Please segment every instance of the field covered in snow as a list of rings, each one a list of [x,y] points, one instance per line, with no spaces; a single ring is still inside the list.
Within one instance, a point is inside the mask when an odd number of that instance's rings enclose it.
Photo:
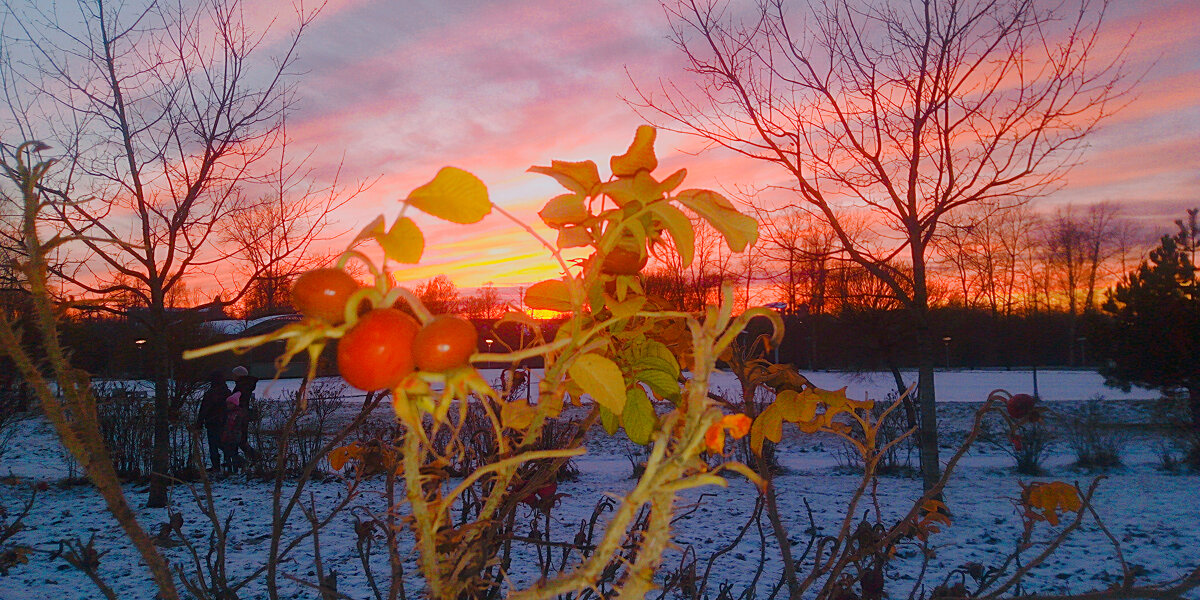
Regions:
[[[1040,371],[1039,388],[1055,422],[1069,420],[1078,402],[1102,395],[1127,437],[1122,465],[1106,473],[1094,504],[1124,551],[1126,560],[1150,583],[1178,577],[1200,564],[1200,504],[1195,501],[1200,476],[1186,472],[1166,472],[1157,468],[1163,440],[1153,429],[1157,393],[1135,389],[1129,395],[1105,387],[1094,372]],[[11,540],[34,548],[28,560],[0,578],[0,598],[102,598],[85,576],[51,555],[60,539],[95,537],[96,548],[102,551],[100,574],[122,599],[153,598],[148,574],[91,487],[62,482],[68,472],[51,430],[42,420],[23,422],[17,440],[0,461],[0,503],[12,511],[26,495],[30,482],[47,481],[23,530]],[[1046,474],[1037,478],[1014,474],[1011,459],[996,446],[981,443],[963,460],[945,495],[954,523],[932,537],[935,553],[926,582],[930,588],[967,561],[991,565],[1012,549],[1022,529],[1015,502],[1020,494],[1019,482],[1061,480],[1086,485],[1094,475],[1074,467],[1071,449],[1060,440],[1045,463]],[[785,470],[775,479],[782,513],[797,552],[805,547],[811,525],[828,534],[840,526],[846,499],[860,479],[845,463],[843,446],[831,438],[800,435],[788,426],[777,456]],[[558,484],[563,502],[551,513],[551,537],[569,542],[579,522],[589,518],[597,502],[607,494],[619,495],[632,486],[631,467],[638,449],[620,435],[611,439],[598,430],[588,439],[588,453],[576,460],[579,478]],[[676,548],[665,558],[668,569],[677,565],[689,545],[702,560],[736,538],[754,507],[756,492],[746,481],[733,479],[728,488],[693,489],[688,498],[704,500],[676,525]],[[1025,592],[1072,593],[1107,587],[1119,579],[1121,573],[1101,529],[1088,523],[1026,580]],[[230,568],[232,580],[262,564],[270,528],[270,484],[233,476],[216,481],[214,496],[218,509],[232,516]],[[1032,392],[1032,377],[1028,371],[954,371],[938,374],[940,416],[947,439],[964,430],[976,404],[995,388]],[[754,586],[764,598],[781,571],[770,535],[763,541],[753,529],[714,563],[713,584],[731,583],[735,594]],[[362,572],[350,513],[344,513],[321,532],[323,564],[339,573],[339,591],[351,598],[373,598]],[[846,386],[850,397],[883,397],[895,387],[890,374],[815,373],[811,380],[825,389]],[[909,477],[882,477],[877,490],[880,511],[894,520],[920,494],[920,482]],[[890,598],[908,598],[920,562],[915,549],[903,549],[889,565],[885,585]],[[172,488],[172,510],[182,514],[186,534],[195,544],[206,545],[210,527],[182,485]],[[335,477],[309,486],[317,510],[334,505],[345,493],[345,484]],[[305,543],[282,568],[296,580],[314,581],[310,543]],[[415,558],[406,534],[404,564],[410,597],[419,597]],[[376,511],[382,511],[381,482],[373,479],[355,502]],[[138,508],[139,518],[152,533],[169,518],[166,510]],[[535,577],[531,556],[514,559],[514,580],[529,582]],[[315,592],[288,578],[284,586],[288,598],[314,598]],[[162,549],[169,560],[188,569],[185,550],[177,545]],[[295,382],[262,383],[260,398],[283,392]],[[144,501],[144,487],[130,483],[125,489],[136,508]],[[254,582],[241,591],[242,598],[264,597],[262,583]],[[387,572],[386,558],[378,549],[370,558],[377,574]],[[737,385],[730,375],[718,375],[713,388],[733,390]],[[761,551],[769,558],[760,580],[753,580]],[[298,513],[287,528],[298,532],[306,526]],[[1040,523],[1037,538],[1046,538],[1052,528]],[[521,506],[519,515],[534,521],[532,510]]]

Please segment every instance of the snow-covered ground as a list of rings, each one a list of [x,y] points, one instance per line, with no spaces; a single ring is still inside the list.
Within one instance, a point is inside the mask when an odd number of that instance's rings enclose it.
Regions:
[[[1112,400],[1147,400],[1159,397],[1159,392],[1134,386],[1129,392],[1105,386],[1102,377],[1094,371],[1074,370],[1040,370],[1036,372],[1026,369],[983,369],[979,370],[940,370],[936,372],[937,400],[941,402],[979,402],[995,389],[1005,389],[1013,393],[1033,393],[1035,376],[1039,397],[1048,402],[1087,400],[1099,396]],[[805,375],[816,385],[824,389],[846,388],[848,397],[882,399],[897,389],[892,373],[878,372],[804,371]],[[300,379],[260,380],[255,396],[263,398],[293,393],[300,384]],[[738,390],[738,384],[732,373],[720,371],[713,374],[711,382],[713,390]],[[348,386],[339,378],[320,378],[324,384],[342,388],[347,399],[362,399],[363,393]],[[500,369],[482,369],[481,373],[488,381],[499,381]],[[916,371],[901,371],[907,385],[916,382]],[[152,390],[150,382],[112,382],[140,387],[147,391]],[[534,370],[532,391],[535,398],[541,370]]]
[[[38,550],[0,579],[0,598],[101,598],[85,576],[49,554],[62,538],[95,536],[96,547],[104,551],[99,572],[123,599],[152,598],[147,572],[90,486],[62,484],[67,468],[47,423],[36,420],[23,423],[18,440],[0,462],[0,475],[12,475],[0,485],[0,503],[13,510],[34,481],[49,481],[23,531],[11,540]],[[1200,475],[1158,471],[1157,436],[1145,430],[1129,442],[1123,466],[1109,472],[1096,497],[1096,506],[1127,556],[1149,582],[1175,578],[1200,563],[1200,504],[1195,501]],[[1013,501],[1021,494],[1018,482],[1034,479],[1012,473],[1010,459],[993,447],[981,444],[964,461],[946,493],[954,524],[932,537],[936,552],[927,581],[931,588],[950,571],[967,562],[993,563],[1014,545],[1022,527]],[[782,512],[797,550],[808,542],[806,499],[821,533],[834,532],[844,515],[839,512],[859,479],[839,464],[840,446],[832,439],[801,435],[790,429],[777,453],[786,470],[776,480]],[[579,479],[560,483],[559,492],[568,494],[553,513],[552,536],[568,542],[581,519],[588,519],[596,502],[606,494],[620,494],[633,484],[628,454],[637,450],[620,436],[614,440],[600,433],[588,441],[589,453],[577,460]],[[233,477],[216,482],[214,493],[218,508],[233,515],[229,562],[232,579],[255,569],[266,551],[270,526],[270,485]],[[1106,587],[1120,576],[1101,530],[1089,524],[1029,577],[1025,591],[1075,592]],[[696,511],[676,524],[676,544],[683,549],[692,544],[702,560],[735,537],[754,507],[755,490],[744,481],[732,480],[729,487],[694,490],[689,497],[711,494]],[[1032,391],[1029,372],[955,371],[939,374],[939,399],[944,402],[942,420],[947,432],[962,428],[975,403],[995,388]],[[1089,372],[1039,372],[1039,391],[1065,413],[1072,402],[1100,395],[1119,401],[1121,421],[1146,423],[1155,393],[1136,389],[1128,395],[1103,387],[1099,377]],[[358,559],[352,517],[346,512],[321,532],[323,563],[339,573],[339,591],[352,598],[372,598]],[[731,551],[715,562],[713,586],[723,581],[735,584],[735,593],[751,583],[761,545],[754,529]],[[895,387],[889,374],[862,376],[817,372],[811,380],[827,389],[846,386],[851,397],[881,397]],[[885,476],[878,488],[880,511],[893,518],[919,494],[920,482],[912,479]],[[182,485],[172,489],[173,509],[183,515],[185,531],[196,544],[206,545],[209,527]],[[912,550],[901,552],[886,574],[890,597],[907,597],[916,573],[917,557]],[[1045,478],[1087,483],[1092,476],[1071,466],[1071,452],[1063,443],[1050,455]],[[311,544],[306,541],[283,567],[287,574],[313,582]],[[333,479],[309,487],[318,508],[332,506],[346,491],[343,482]],[[137,508],[139,518],[152,533],[169,518],[166,510]],[[380,481],[372,480],[356,502],[381,511]],[[405,534],[404,561],[410,592],[421,588]],[[765,591],[777,578],[781,565],[770,559],[758,587]],[[282,578],[286,598],[312,598],[316,594]],[[531,560],[516,557],[513,576],[528,581],[533,577]],[[293,383],[281,380],[259,388],[260,397],[279,393]],[[182,547],[163,548],[169,560],[181,564],[188,556]],[[144,499],[144,487],[129,484],[125,490],[136,506]],[[243,599],[265,596],[259,581],[242,590]],[[376,573],[386,573],[386,559],[381,553],[371,556]],[[721,374],[713,386],[733,390],[737,382]],[[667,567],[677,566],[681,553],[674,551],[665,557]],[[304,519],[297,514],[288,530],[301,531]],[[767,557],[778,554],[768,536]],[[1038,532],[1047,535],[1051,528],[1041,523]],[[522,506],[521,517],[533,515]]]

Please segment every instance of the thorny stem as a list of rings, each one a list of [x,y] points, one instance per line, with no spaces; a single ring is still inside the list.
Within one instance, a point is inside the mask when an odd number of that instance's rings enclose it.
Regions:
[[[54,163],[47,161],[29,167],[22,156],[30,146],[28,142],[17,148],[15,168],[4,162],[5,175],[20,187],[23,200],[23,236],[28,262],[20,266],[29,284],[32,309],[42,348],[64,401],[55,398],[48,383],[23,347],[13,326],[6,316],[0,315],[0,346],[12,359],[17,369],[34,390],[45,413],[57,431],[64,445],[81,465],[104,499],[109,510],[138,550],[149,569],[162,597],[166,600],[175,600],[179,598],[171,571],[152,540],[138,522],[124,494],[98,427],[94,402],[85,372],[73,370],[59,341],[56,320],[47,281],[46,249],[41,242],[37,227],[40,204],[38,199],[40,179]]]

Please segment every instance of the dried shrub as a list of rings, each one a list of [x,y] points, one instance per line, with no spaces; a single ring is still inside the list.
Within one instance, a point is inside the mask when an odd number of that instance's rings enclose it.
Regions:
[[[102,382],[93,387],[100,430],[116,471],[123,478],[138,480],[149,476],[153,470],[154,400],[147,392],[131,382]],[[189,429],[199,400],[186,393],[184,386],[177,385],[171,395],[183,398],[172,404],[176,407],[170,421],[170,473],[180,476],[190,473],[189,458]]]
[[[1121,457],[1128,439],[1126,432],[1111,419],[1110,412],[1102,403],[1102,397],[1097,396],[1066,415],[1062,422],[1065,441],[1076,455],[1076,466],[1093,469],[1107,469],[1122,465]]]
[[[998,430],[985,425],[980,437],[987,444],[1013,458],[1016,473],[1027,475],[1039,475],[1044,473],[1043,464],[1057,443],[1057,431],[1053,425],[1044,419],[1033,422],[1026,422],[1015,427],[1011,433],[1008,429]]]
[[[250,420],[249,425],[254,444],[260,455],[269,459],[253,464],[251,472],[252,477],[274,478],[274,458],[278,453],[281,436],[286,439],[286,461],[285,472],[293,477],[319,453],[321,448],[336,428],[335,417],[346,405],[341,386],[325,381],[318,381],[308,385],[306,393],[306,409],[299,414],[286,436],[282,436],[289,420],[298,407],[300,400],[300,389],[272,397],[256,399],[255,404],[250,407]]]
[[[915,434],[898,443],[892,444],[910,430],[904,411],[894,410],[884,415],[888,408],[900,397],[894,392],[889,394],[885,402],[876,402],[870,412],[871,420],[879,424],[876,434],[876,447],[887,448],[880,457],[876,470],[877,475],[912,477],[919,475],[919,469],[913,466],[913,456],[917,449],[917,438]],[[834,457],[842,469],[860,474],[864,469],[864,459],[861,453],[847,441],[839,439],[833,450]],[[861,438],[861,430],[854,430],[858,438]]]

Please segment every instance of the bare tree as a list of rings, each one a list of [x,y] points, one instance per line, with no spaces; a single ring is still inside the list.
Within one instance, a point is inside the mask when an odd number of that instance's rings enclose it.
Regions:
[[[718,302],[722,287],[726,283],[736,283],[740,276],[740,269],[735,268],[733,254],[724,242],[722,234],[702,219],[693,219],[692,223],[694,232],[694,256],[690,265],[684,266],[679,255],[671,250],[656,252],[656,267],[645,270],[642,278],[647,294],[660,297],[679,310],[700,311],[705,305]],[[665,239],[662,243],[669,247],[672,242]]]
[[[788,314],[819,314],[825,312],[829,278],[832,271],[831,263],[837,248],[833,232],[820,221],[801,211],[789,211],[762,215],[760,220],[762,229],[762,254],[773,266],[772,284],[777,289],[779,299],[786,304]]]
[[[73,269],[58,272],[78,289],[104,297],[126,294],[146,307],[143,317],[156,394],[154,463],[148,506],[166,506],[169,462],[170,381],[167,330],[172,319],[168,298],[186,280],[215,279],[220,287],[234,291],[222,303],[236,302],[254,281],[304,250],[303,244],[272,248],[258,246],[270,236],[256,233],[252,245],[228,244],[221,233],[243,215],[269,210],[276,202],[290,206],[294,198],[262,194],[288,178],[283,119],[290,102],[289,78],[300,36],[317,13],[297,9],[295,27],[283,38],[274,37],[274,28],[257,29],[244,21],[240,0],[218,0],[191,5],[176,2],[125,4],[82,0],[68,6],[31,2],[5,3],[6,18],[13,36],[5,39],[4,83],[13,116],[4,123],[4,132],[44,140],[62,149],[60,167],[41,188],[58,213],[58,225],[80,240],[88,256]],[[242,252],[253,245],[265,254],[250,259],[237,284],[221,280],[228,264],[246,258]],[[300,210],[321,213],[331,205],[317,202]]]
[[[460,312],[464,305],[456,286],[446,275],[441,274],[420,285],[413,291],[433,314],[455,314]]]
[[[1116,207],[1108,203],[1092,204],[1081,216],[1074,208],[1069,206],[1056,212],[1054,217],[1046,222],[1043,236],[1045,267],[1058,296],[1064,299],[1068,316],[1067,347],[1067,364],[1077,365],[1076,341],[1079,330],[1079,315],[1092,313],[1097,307],[1096,291],[1101,279],[1109,270],[1109,263],[1120,255],[1122,249],[1118,234],[1123,226]]]
[[[957,279],[958,292],[965,307],[986,308],[994,318],[1011,316],[1020,306],[1019,289],[1023,287],[1020,265],[1023,249],[1036,242],[1035,219],[1026,205],[1011,207],[983,203],[962,209],[947,218],[936,240],[941,260]]]
[[[1044,6],[1030,0],[890,2],[827,0],[801,15],[782,0],[762,0],[749,15],[734,4],[715,0],[683,0],[666,5],[677,46],[684,52],[698,81],[694,93],[676,82],[663,83],[657,91],[639,87],[640,106],[651,120],[744,155],[778,165],[792,179],[788,188],[796,204],[820,216],[831,227],[848,256],[888,285],[902,301],[914,321],[919,358],[919,392],[923,421],[921,461],[926,487],[936,482],[938,470],[933,373],[936,348],[929,318],[928,253],[943,216],[961,207],[1002,198],[1019,201],[1047,192],[1079,155],[1081,141],[1108,115],[1121,94],[1123,51],[1108,60],[1098,57],[1097,34],[1104,13],[1088,4]],[[871,213],[871,236],[855,237],[843,224],[843,217],[858,210]]]
[[[479,288],[471,295],[462,300],[462,310],[465,316],[472,319],[487,320],[498,319],[505,313],[507,306],[492,282],[488,282],[483,286]]]

